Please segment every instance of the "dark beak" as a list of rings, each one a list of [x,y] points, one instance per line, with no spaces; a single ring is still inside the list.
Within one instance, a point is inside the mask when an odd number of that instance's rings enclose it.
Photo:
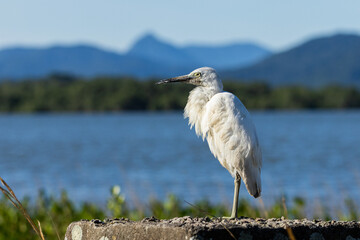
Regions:
[[[189,81],[193,78],[187,75],[183,75],[183,76],[176,77],[162,80],[156,83],[157,84],[171,83],[178,82],[189,83]]]

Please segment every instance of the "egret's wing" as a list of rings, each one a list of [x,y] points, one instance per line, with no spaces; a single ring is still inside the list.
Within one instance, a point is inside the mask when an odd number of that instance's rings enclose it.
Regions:
[[[203,129],[203,138],[206,137],[211,151],[220,162],[233,176],[237,173],[241,176],[248,189],[249,193],[255,196],[259,195],[261,190],[260,171],[262,163],[262,157],[258,139],[255,128],[248,111],[238,98],[233,94],[226,92],[215,94],[206,105],[204,117],[202,120],[201,128]]]

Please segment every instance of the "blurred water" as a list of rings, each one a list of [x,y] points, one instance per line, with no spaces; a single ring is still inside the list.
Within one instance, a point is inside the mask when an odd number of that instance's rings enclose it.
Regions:
[[[0,174],[14,189],[19,196],[36,196],[38,189],[45,189],[48,193],[59,195],[60,189],[66,189],[71,199],[78,201],[88,201],[102,203],[109,197],[109,190],[112,185],[119,184],[127,198],[133,201],[146,201],[151,197],[163,198],[169,193],[174,193],[184,200],[191,202],[200,199],[207,198],[214,202],[232,202],[233,179],[211,154],[206,143],[202,142],[188,126],[181,113],[125,113],[123,114],[100,114],[0,115]],[[264,160],[262,175],[264,202],[269,202],[284,194],[290,197],[301,196],[310,199],[324,199],[335,204],[347,197],[360,201],[360,111],[310,111],[286,112],[252,112],[262,147]],[[250,198],[242,184],[240,197]]]

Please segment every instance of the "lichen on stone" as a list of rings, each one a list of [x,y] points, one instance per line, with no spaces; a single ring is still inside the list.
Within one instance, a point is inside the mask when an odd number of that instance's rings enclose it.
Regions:
[[[71,233],[72,239],[73,240],[82,240],[82,229],[79,225],[75,225],[72,229]]]

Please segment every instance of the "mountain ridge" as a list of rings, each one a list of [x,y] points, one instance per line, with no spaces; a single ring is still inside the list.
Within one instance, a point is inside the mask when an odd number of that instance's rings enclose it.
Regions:
[[[0,50],[0,79],[18,80],[24,78],[38,78],[56,72],[62,72],[77,76],[88,77],[94,77],[100,75],[131,76],[139,78],[164,77],[172,76],[185,73],[199,67],[206,65],[212,66],[218,69],[217,61],[206,64],[202,61],[195,59],[194,54],[190,55],[186,48],[176,46],[161,40],[153,35],[145,35],[137,40],[129,51],[124,53],[120,53],[88,44],[62,45],[57,45],[41,48],[26,47],[22,46],[8,48]],[[264,57],[271,52],[266,49],[258,46],[263,55],[258,53],[255,57],[246,53],[244,55],[249,55],[249,61],[243,60],[245,64]],[[230,63],[237,62],[234,55],[228,56],[224,55],[225,62],[218,64],[225,67],[231,67]],[[203,51],[200,47],[195,47],[194,51],[198,50]],[[241,57],[244,54],[238,53]],[[241,49],[238,51],[245,51]]]
[[[356,34],[337,34],[328,36],[315,38],[305,42],[295,47],[279,53],[276,53],[251,66],[221,72],[225,78],[229,78],[249,80],[251,79],[264,80],[274,86],[283,85],[302,85],[314,87],[322,86],[326,84],[330,84],[353,85],[360,86],[360,36]]]

